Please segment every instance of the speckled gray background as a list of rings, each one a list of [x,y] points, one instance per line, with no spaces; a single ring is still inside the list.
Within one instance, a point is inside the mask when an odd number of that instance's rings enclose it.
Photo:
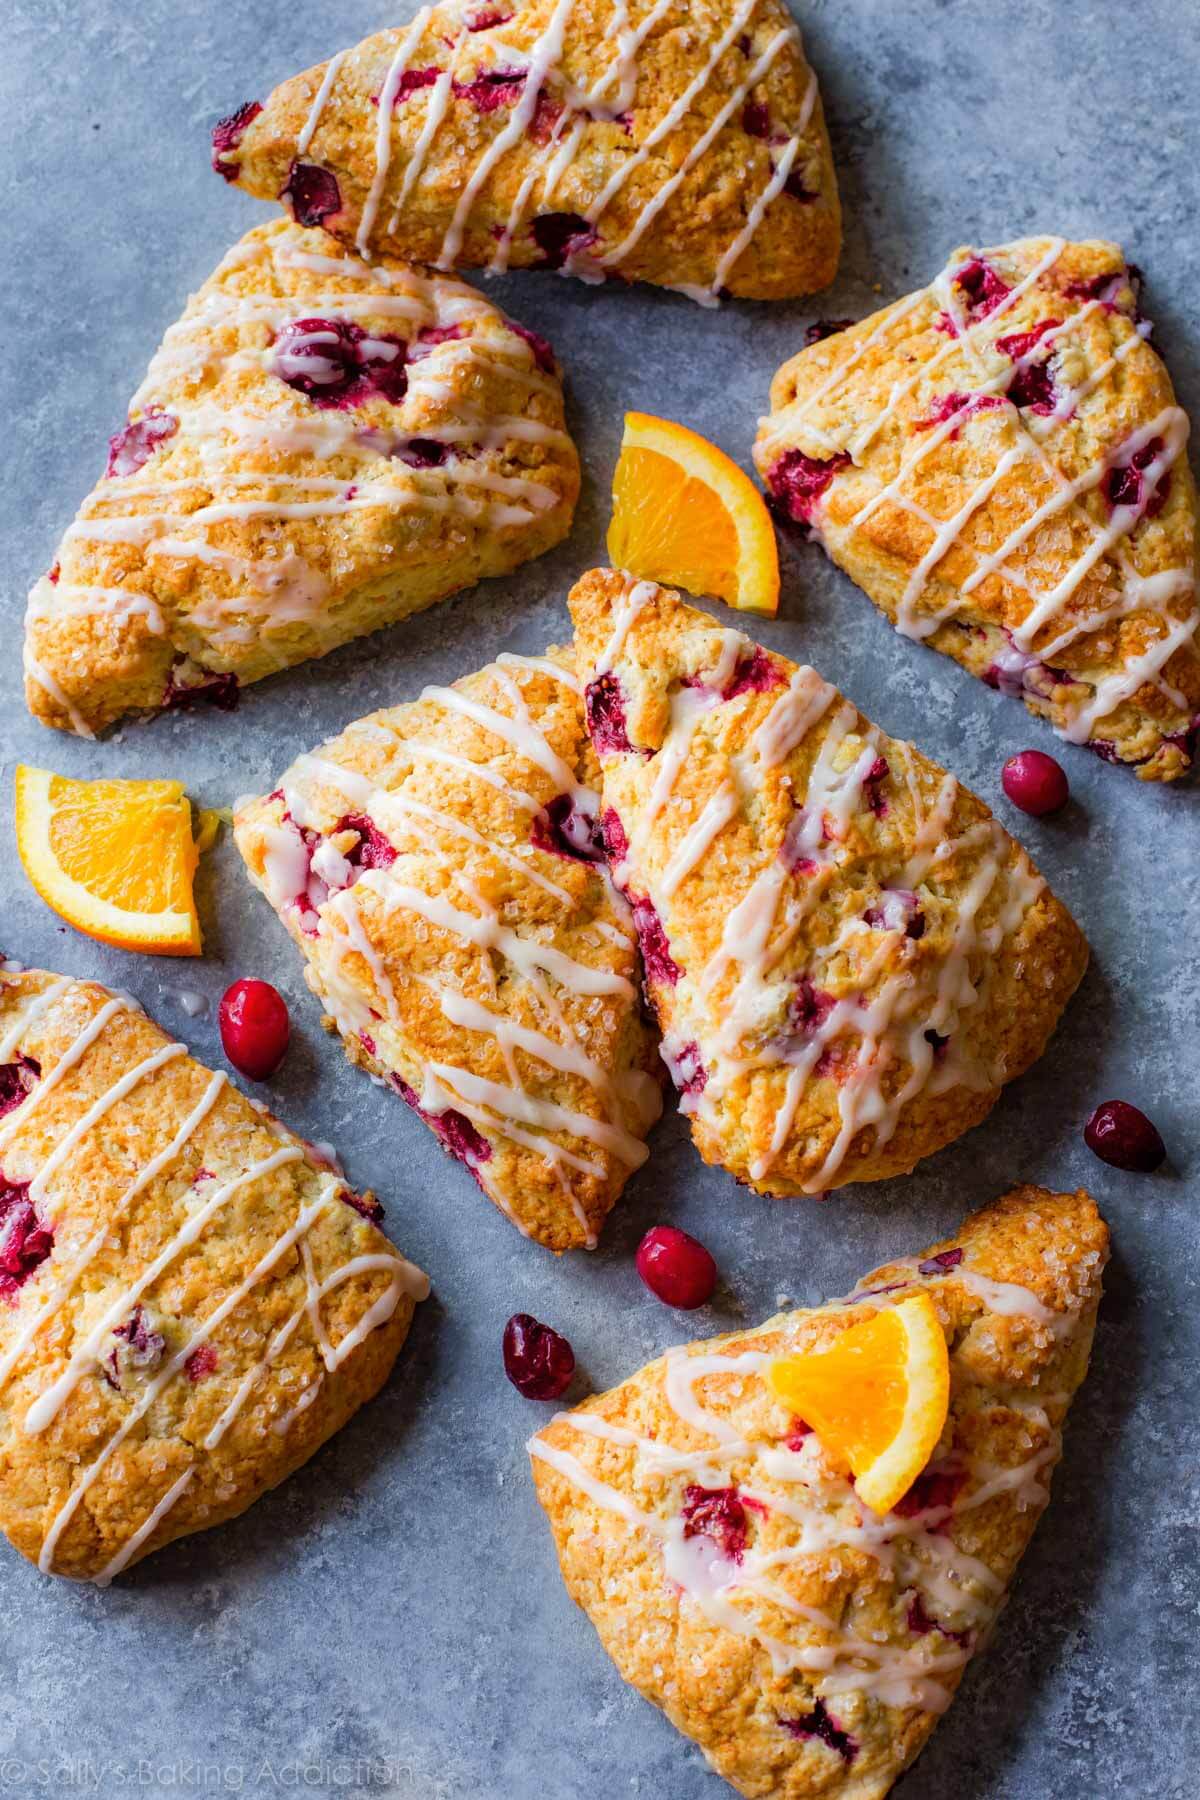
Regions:
[[[18,638],[24,594],[93,478],[156,340],[234,237],[265,213],[210,175],[206,131],[219,113],[411,9],[358,0],[8,0],[0,78],[6,265],[3,312],[5,653],[0,661],[2,942],[11,955],[126,986],[203,1057],[220,1061],[214,1003],[236,975],[273,979],[293,1006],[294,1046],[271,1099],[300,1132],[337,1141],[355,1181],[381,1191],[397,1241],[435,1281],[389,1388],[302,1473],[233,1526],[169,1549],[104,1593],[42,1579],[9,1551],[0,1555],[0,1790],[24,1793],[365,1792],[432,1800],[715,1800],[725,1790],[687,1743],[619,1680],[560,1584],[521,1444],[545,1415],[502,1379],[498,1341],[508,1314],[529,1309],[569,1333],[588,1382],[604,1387],[688,1331],[639,1285],[631,1252],[650,1222],[680,1220],[712,1247],[728,1285],[695,1326],[709,1333],[845,1287],[862,1269],[950,1229],[961,1213],[1020,1180],[1092,1187],[1115,1227],[1116,1249],[1090,1380],[1074,1411],[1054,1498],[994,1639],[902,1788],[905,1800],[1182,1800],[1200,1794],[1195,1644],[1198,1612],[1197,1281],[1197,794],[1152,788],[1067,747],[1071,810],[1044,824],[1019,818],[998,792],[1003,757],[1050,734],[943,660],[900,640],[815,549],[786,559],[784,604],[763,640],[814,662],[889,731],[911,737],[994,803],[1086,926],[1095,960],[1045,1062],[1008,1092],[987,1124],[905,1180],[793,1205],[758,1200],[700,1164],[676,1118],[664,1121],[597,1254],[557,1262],[516,1235],[406,1109],[350,1071],[324,1036],[283,933],[245,882],[228,838],[203,864],[204,960],[190,966],[109,953],[60,925],[27,888],[12,850],[12,764],[23,757],[67,772],[178,775],[206,806],[261,787],[324,732],[510,649],[533,649],[566,631],[562,597],[573,576],[601,556],[608,479],[625,407],[664,411],[702,429],[744,462],[772,372],[816,313],[857,316],[932,275],[954,245],[1041,231],[1117,237],[1148,273],[1148,306],[1186,406],[1200,401],[1200,164],[1194,10],[1175,1],[811,0],[801,19],[824,88],[848,219],[842,279],[819,303],[701,312],[673,295],[585,289],[550,277],[512,277],[496,297],[560,348],[587,479],[574,537],[553,556],[375,639],[250,690],[236,716],[177,715],[93,747],[31,725],[21,703]],[[1079,1137],[1088,1110],[1111,1094],[1141,1102],[1159,1121],[1173,1160],[1157,1178],[1122,1177],[1092,1160]],[[193,1022],[179,1004],[190,987],[211,1003]]]

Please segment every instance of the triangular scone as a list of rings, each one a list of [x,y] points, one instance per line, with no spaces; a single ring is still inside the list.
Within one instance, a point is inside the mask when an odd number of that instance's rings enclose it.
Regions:
[[[789,1196],[902,1173],[985,1117],[1006,1082],[1038,1058],[1087,961],[1086,941],[1022,851],[975,796],[908,744],[887,738],[814,671],[765,651],[662,589],[610,571],[592,571],[570,596],[589,724],[603,773],[604,835],[615,879],[630,899],[642,946],[648,991],[664,1033],[663,1050],[702,1155],[762,1192]]]
[[[840,208],[819,93],[794,23],[780,0],[581,0],[447,0],[284,83],[260,106],[251,102],[214,129],[214,168],[261,198],[280,199],[302,224],[320,224],[365,254],[384,251],[441,267],[543,268],[600,281],[609,276],[681,289],[706,302],[723,292],[766,300],[812,292],[833,280],[840,248]]]
[[[383,1236],[375,1196],[355,1194],[330,1161],[170,1040],[128,997],[90,983],[5,965],[0,983],[0,1530],[43,1571],[103,1582],[167,1542],[231,1518],[305,1462],[385,1381],[429,1282]]]
[[[920,1751],[990,1627],[1046,1501],[1066,1410],[1086,1371],[1107,1251],[1107,1231],[1088,1194],[1060,1195],[1024,1186],[970,1217],[952,1240],[873,1272],[848,1299],[776,1317],[755,1330],[692,1343],[653,1362],[620,1386],[558,1417],[529,1443],[538,1497],[549,1516],[567,1589],[588,1615],[619,1671],[697,1744],[716,1771],[752,1800],[878,1800]],[[871,1513],[804,1423],[789,1416],[762,1379],[773,1356],[826,1345],[849,1326],[919,1289],[931,1296],[947,1336],[951,1367],[950,1413],[933,1459],[891,1514]]]
[[[307,983],[325,1004],[353,1062],[393,1085],[519,1230],[557,1251],[592,1244],[629,1173],[646,1159],[643,1138],[661,1107],[654,1043],[639,1006],[637,946],[629,911],[607,875],[597,833],[596,769],[570,653],[550,649],[544,658],[508,656],[448,688],[428,687],[417,702],[377,712],[293,764],[272,795],[240,805],[234,827],[249,872],[305,954]]]
[[[464,284],[395,262],[368,267],[322,234],[282,221],[250,232],[226,257],[168,333],[131,405],[131,422],[111,440],[108,469],[66,533],[51,572],[32,589],[26,623],[27,697],[43,721],[90,735],[128,712],[207,700],[231,705],[237,688],[416,612],[486,576],[507,572],[561,540],[570,527],[579,482],[576,452],[564,429],[561,383],[551,349]]]
[[[1138,277],[1114,244],[1036,238],[984,251],[959,249],[931,286],[811,345],[778,370],[755,449],[756,464],[780,512],[813,534],[904,634],[928,643],[1108,760],[1133,765],[1142,779],[1173,780],[1190,767],[1200,726],[1200,659],[1194,586],[1195,490],[1185,450],[1189,427],[1137,306]]]

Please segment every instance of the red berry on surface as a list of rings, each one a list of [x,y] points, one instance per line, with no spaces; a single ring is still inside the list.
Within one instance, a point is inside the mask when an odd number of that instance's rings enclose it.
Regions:
[[[566,1338],[528,1314],[521,1313],[511,1316],[504,1330],[502,1348],[505,1374],[524,1397],[537,1400],[558,1399],[569,1386],[575,1367],[574,1353]]]
[[[684,1231],[672,1226],[656,1226],[646,1233],[636,1253],[636,1266],[643,1283],[665,1304],[691,1311],[705,1304],[713,1293],[718,1277],[715,1261],[705,1247]]]
[[[1024,812],[1037,818],[1059,811],[1069,799],[1069,786],[1067,776],[1055,759],[1038,750],[1028,750],[1009,758],[1002,769],[1002,786],[1007,797]]]
[[[230,1062],[244,1075],[253,1080],[265,1080],[279,1068],[287,1049],[290,1035],[290,1020],[285,1000],[271,984],[257,979],[240,979],[226,990],[219,1007],[219,1024],[223,1048]]]
[[[1137,1108],[1123,1101],[1112,1100],[1097,1106],[1084,1127],[1084,1141],[1097,1157],[1109,1165],[1130,1172],[1150,1173],[1157,1169],[1165,1159],[1166,1149],[1160,1134],[1151,1120]]]

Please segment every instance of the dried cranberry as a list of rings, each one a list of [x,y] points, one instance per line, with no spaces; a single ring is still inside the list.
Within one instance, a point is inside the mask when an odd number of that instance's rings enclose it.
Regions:
[[[280,192],[279,198],[286,203],[296,223],[306,227],[321,225],[325,219],[342,211],[342,202],[337,180],[331,172],[314,164],[296,160],[291,165],[286,183]]]
[[[230,1062],[244,1075],[253,1080],[265,1080],[278,1069],[287,1051],[290,1034],[290,1020],[285,1000],[271,984],[257,979],[240,979],[226,990],[219,1007],[219,1025],[223,1048]]]
[[[240,691],[237,675],[231,672],[216,672],[200,671],[200,679],[181,684],[177,680],[177,671],[172,669],[161,703],[162,708],[170,710],[188,710],[197,706],[213,706],[222,711],[232,711],[237,707]]]
[[[702,1093],[707,1083],[707,1072],[704,1066],[698,1044],[694,1040],[685,1044],[677,1050],[669,1050],[665,1041],[661,1047],[661,1053],[677,1092],[687,1095]]]
[[[722,697],[726,700],[731,700],[744,692],[764,692],[786,683],[786,677],[781,669],[761,647],[755,647],[752,654],[738,663]]]
[[[545,373],[553,375],[557,369],[557,360],[553,348],[544,336],[515,321],[508,320],[509,328],[528,345],[532,353],[536,367]]]
[[[631,752],[634,748],[628,737],[625,696],[618,677],[613,672],[605,672],[589,683],[585,692],[585,708],[588,730],[594,747],[599,755]]]
[[[957,1246],[949,1250],[938,1253],[918,1264],[918,1273],[927,1276],[934,1276],[948,1272],[962,1263],[965,1253],[962,1247]]]
[[[621,819],[614,809],[608,808],[603,813],[601,819],[601,830],[605,849],[608,859],[612,862],[622,862],[626,860],[629,850],[629,843]]]
[[[963,393],[955,391],[942,397],[935,403],[932,412],[924,418],[914,422],[914,429],[921,430],[936,428],[953,418],[956,422],[948,434],[949,439],[958,439],[963,425],[970,418],[983,411],[1003,408],[1006,403],[1005,397],[997,394]]]
[[[1069,799],[1069,783],[1064,771],[1054,758],[1040,751],[1030,750],[1011,756],[1003,766],[1001,779],[1004,792],[1013,804],[1030,816],[1042,817],[1060,810]]]
[[[516,69],[495,69],[478,74],[471,82],[452,82],[452,90],[455,96],[468,101],[481,113],[490,113],[501,107],[514,105],[520,100],[527,77],[527,71]]]
[[[245,103],[233,113],[219,120],[212,130],[211,136],[212,150],[212,168],[228,182],[236,181],[241,166],[235,161],[228,160],[227,153],[238,146],[246,128],[263,110],[261,102],[255,100]]]
[[[571,257],[586,250],[596,243],[598,234],[585,218],[578,214],[557,212],[538,215],[531,221],[530,232],[542,256],[536,266],[546,269],[561,269]]]
[[[736,1486],[713,1490],[693,1484],[686,1487],[682,1509],[684,1539],[702,1535],[712,1541],[728,1560],[741,1563],[748,1539],[748,1522],[746,1509]]]
[[[967,1480],[967,1472],[958,1465],[948,1465],[926,1468],[891,1510],[899,1517],[911,1518],[926,1512],[949,1513]]]
[[[848,1766],[852,1764],[858,1752],[858,1746],[854,1738],[839,1725],[829,1713],[823,1700],[817,1697],[811,1711],[803,1716],[779,1719],[781,1726],[792,1736],[799,1739],[816,1738],[836,1752]]]
[[[646,1286],[664,1303],[683,1310],[694,1310],[710,1300],[719,1275],[714,1259],[704,1246],[680,1228],[658,1225],[647,1232],[640,1243],[636,1256],[637,1271]]]
[[[972,324],[992,313],[1007,297],[1012,290],[991,264],[982,258],[974,258],[959,269],[955,277],[955,283],[966,296],[968,321]]]
[[[377,394],[397,405],[407,389],[406,347],[402,338],[366,332],[354,322],[338,318],[302,318],[285,323],[275,336],[269,367],[277,377],[319,407],[346,407],[359,405]]]
[[[1110,509],[1128,508],[1141,510],[1147,518],[1155,518],[1165,505],[1170,486],[1171,472],[1168,468],[1160,474],[1148,496],[1143,500],[1144,472],[1165,450],[1164,440],[1156,437],[1132,454],[1127,463],[1110,468],[1105,474],[1101,486]]]
[[[574,860],[597,862],[604,858],[604,848],[597,817],[580,806],[575,796],[565,793],[554,797],[534,819],[531,831],[531,842],[541,850]]]
[[[0,1118],[20,1105],[34,1086],[41,1073],[40,1065],[37,1061],[22,1054],[14,1061],[0,1066]]]
[[[528,1314],[520,1313],[510,1317],[505,1327],[502,1343],[504,1369],[509,1380],[525,1398],[537,1400],[553,1400],[560,1397],[569,1385],[575,1370],[575,1358],[570,1343],[559,1333]]]
[[[748,100],[745,104],[742,115],[742,129],[750,136],[761,139],[767,139],[770,134],[770,119],[768,106],[762,101]]]
[[[159,408],[150,408],[141,418],[128,424],[109,439],[109,452],[105,476],[110,478],[129,476],[142,468],[161,444],[177,432],[179,422],[176,416]]]
[[[361,1194],[349,1188],[344,1188],[339,1191],[339,1198],[370,1223],[377,1226],[382,1224],[384,1217],[384,1209],[381,1203],[373,1193]]]
[[[681,971],[671,954],[669,942],[665,929],[654,905],[648,897],[639,896],[632,899],[633,920],[639,941],[647,980],[673,986],[679,981]]]
[[[1098,1106],[1085,1124],[1084,1141],[1095,1155],[1110,1166],[1130,1172],[1150,1173],[1158,1169],[1166,1157],[1166,1149],[1160,1134],[1151,1120],[1137,1108],[1124,1101],[1112,1100]]]
[[[346,814],[338,821],[331,836],[350,830],[358,833],[358,843],[343,854],[351,866],[359,870],[386,869],[394,863],[398,854],[394,847],[368,816],[357,814]]]
[[[51,1253],[54,1241],[53,1230],[42,1222],[29,1198],[29,1183],[10,1183],[0,1171],[0,1295],[10,1298]]]
[[[850,465],[851,458],[848,452],[839,452],[826,459],[813,458],[795,448],[786,452],[774,465],[767,476],[771,496],[793,522],[811,525],[819,502],[839,470]]]
[[[218,1355],[212,1344],[201,1344],[186,1358],[184,1366],[187,1379],[193,1383],[197,1383],[215,1372],[218,1366]]]
[[[435,67],[425,67],[417,69],[406,69],[401,76],[393,101],[393,107],[399,106],[413,94],[435,84],[441,72]]]
[[[809,347],[851,327],[856,321],[845,319],[832,320],[822,319],[811,323],[805,328],[804,339],[805,346]]]

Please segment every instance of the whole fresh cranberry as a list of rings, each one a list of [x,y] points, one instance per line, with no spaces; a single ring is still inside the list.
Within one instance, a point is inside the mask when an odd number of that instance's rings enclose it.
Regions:
[[[1095,1155],[1110,1166],[1132,1172],[1149,1173],[1155,1171],[1165,1159],[1166,1151],[1161,1135],[1151,1120],[1135,1106],[1120,1100],[1110,1100],[1097,1107],[1084,1126],[1084,1141]]]
[[[226,990],[219,1007],[219,1027],[224,1051],[231,1063],[244,1075],[253,1080],[265,1080],[279,1068],[287,1049],[290,1035],[290,1020],[285,1000],[271,984],[257,979],[239,979]]]
[[[524,1397],[537,1400],[558,1399],[567,1389],[574,1373],[575,1361],[573,1350],[565,1337],[528,1314],[518,1313],[509,1319],[504,1330],[502,1348],[506,1376]]]
[[[1017,754],[1007,760],[1002,769],[1002,784],[1005,794],[1020,810],[1032,816],[1041,817],[1061,810],[1069,798],[1069,786],[1066,773],[1053,757],[1036,750],[1029,750]]]
[[[639,1245],[636,1257],[636,1268],[645,1285],[664,1303],[685,1310],[693,1310],[705,1304],[711,1296],[717,1283],[718,1271],[714,1259],[704,1246],[681,1229],[669,1226],[656,1226],[647,1232]]]

